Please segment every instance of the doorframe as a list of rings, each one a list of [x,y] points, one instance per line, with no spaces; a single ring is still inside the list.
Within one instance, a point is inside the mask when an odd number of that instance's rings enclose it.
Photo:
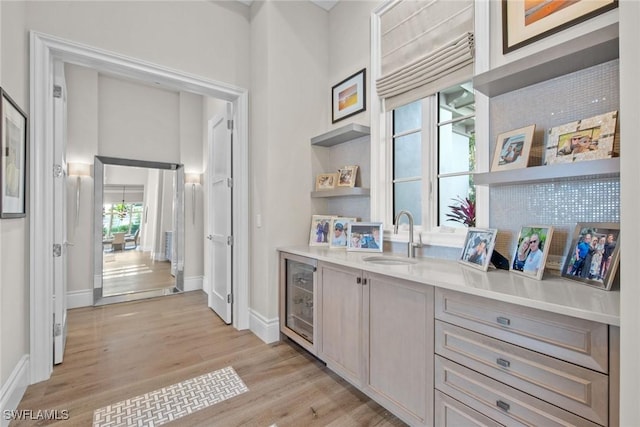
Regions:
[[[248,215],[242,213],[249,212],[248,151],[248,89],[208,79],[137,59],[38,32],[30,31],[30,200],[29,220],[30,234],[30,380],[32,384],[48,379],[53,371],[53,325],[52,312],[53,282],[52,278],[53,266],[52,248],[53,244],[53,195],[51,190],[53,183],[53,147],[49,143],[53,130],[53,61],[61,61],[83,66],[122,77],[156,83],[177,90],[195,93],[232,102],[237,115],[235,142],[233,149],[234,185],[233,216],[235,227],[234,264],[234,289],[233,326],[238,329],[249,329],[248,289],[249,255],[248,244],[249,226]]]

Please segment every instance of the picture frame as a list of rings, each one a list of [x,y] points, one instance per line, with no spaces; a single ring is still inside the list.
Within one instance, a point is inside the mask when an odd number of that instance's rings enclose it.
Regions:
[[[349,224],[357,221],[357,218],[351,217],[334,217],[331,222],[330,229],[329,247],[333,249],[336,248],[343,249],[347,249],[348,237],[348,228]]]
[[[561,1],[551,1],[525,2],[521,0],[502,0],[502,17],[503,55],[508,53],[601,14],[618,7],[618,0]]]
[[[331,223],[335,215],[312,215],[310,230],[309,242],[309,246],[322,246],[329,247],[329,240]]]
[[[617,272],[619,261],[620,224],[616,223],[598,222],[600,223],[577,223],[573,235],[572,242],[566,257],[561,273],[562,277],[579,282],[605,290],[611,290]]]
[[[521,227],[513,257],[510,263],[510,271],[514,273],[537,279],[542,280],[548,252],[554,229],[552,226],[540,225],[530,225]]]
[[[26,216],[27,160],[28,132],[28,119],[26,114],[15,102],[4,89],[0,87],[0,132],[1,136],[0,187],[0,218],[21,218]]]
[[[458,260],[461,264],[487,272],[495,244],[495,240],[497,233],[497,229],[481,228],[476,228],[470,227],[468,229],[462,251]]]
[[[332,87],[332,124],[366,110],[366,67],[345,79]]]
[[[496,140],[496,144],[494,156],[491,168],[491,172],[498,171],[509,170],[523,168],[527,168],[535,129],[535,124],[499,134]]]
[[[351,166],[345,166],[339,169],[338,172],[337,187],[354,187],[356,182],[358,167],[356,164]]]
[[[333,189],[335,188],[337,183],[338,177],[338,173],[325,173],[317,175],[316,179],[315,188],[316,191],[323,191]]]
[[[347,247],[347,251],[378,252],[383,252],[383,226],[381,222],[352,222],[348,224],[348,231],[347,236],[348,240]]]
[[[613,157],[614,142],[616,130],[617,110],[607,113],[555,127],[549,129],[545,151],[545,164],[551,164],[568,163],[609,158]]]

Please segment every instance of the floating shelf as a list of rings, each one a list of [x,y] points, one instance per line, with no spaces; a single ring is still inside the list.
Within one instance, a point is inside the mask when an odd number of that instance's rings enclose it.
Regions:
[[[329,147],[349,141],[361,137],[370,135],[370,127],[352,123],[333,130],[318,136],[311,138],[311,144],[315,146]]]
[[[580,179],[619,177],[620,173],[620,158],[614,158],[570,163],[539,166],[503,171],[474,174],[474,183],[477,185],[496,186],[528,183],[535,183],[561,181],[566,181],[571,178],[582,178]]]
[[[354,187],[342,187],[344,188],[339,188],[328,190],[319,191],[315,191],[311,193],[311,197],[316,198],[336,197],[349,196],[370,196],[370,188]]]
[[[496,96],[587,68],[619,58],[619,35],[618,24],[615,23],[540,52],[512,62],[473,77],[473,85],[474,89],[490,97]]]

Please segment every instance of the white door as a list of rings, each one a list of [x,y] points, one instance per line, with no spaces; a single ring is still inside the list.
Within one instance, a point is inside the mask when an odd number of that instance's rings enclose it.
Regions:
[[[54,200],[54,260],[53,265],[54,277],[54,364],[62,363],[67,333],[67,306],[66,302],[67,284],[67,246],[71,243],[67,242],[67,214],[66,210],[67,202],[66,194],[67,176],[67,167],[65,154],[66,148],[66,87],[64,73],[64,64],[58,61],[54,65],[54,117],[53,121],[54,133]]]
[[[231,121],[226,118],[231,117],[230,108],[226,117],[217,116],[210,120],[208,128],[209,133],[208,168],[207,166],[208,211],[206,244],[208,245],[208,274],[207,281],[209,285],[209,306],[228,324],[232,324],[232,247],[233,243],[232,224],[232,128]]]

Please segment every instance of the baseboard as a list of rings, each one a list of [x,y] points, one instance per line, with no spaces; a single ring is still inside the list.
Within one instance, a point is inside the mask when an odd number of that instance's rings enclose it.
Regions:
[[[88,290],[71,291],[67,292],[67,308],[69,309],[92,306],[94,302],[93,299],[93,289],[86,289]]]
[[[195,276],[193,277],[185,277],[184,280],[184,291],[189,291],[202,290],[203,288],[203,277],[201,276]]]
[[[250,308],[249,310],[249,316],[250,330],[267,344],[278,341],[280,337],[279,326],[279,318],[268,319]]]
[[[10,420],[10,411],[16,410],[29,384],[29,355],[23,355],[7,380],[2,386],[0,390],[0,427],[8,427]],[[9,411],[8,416],[6,411]]]

